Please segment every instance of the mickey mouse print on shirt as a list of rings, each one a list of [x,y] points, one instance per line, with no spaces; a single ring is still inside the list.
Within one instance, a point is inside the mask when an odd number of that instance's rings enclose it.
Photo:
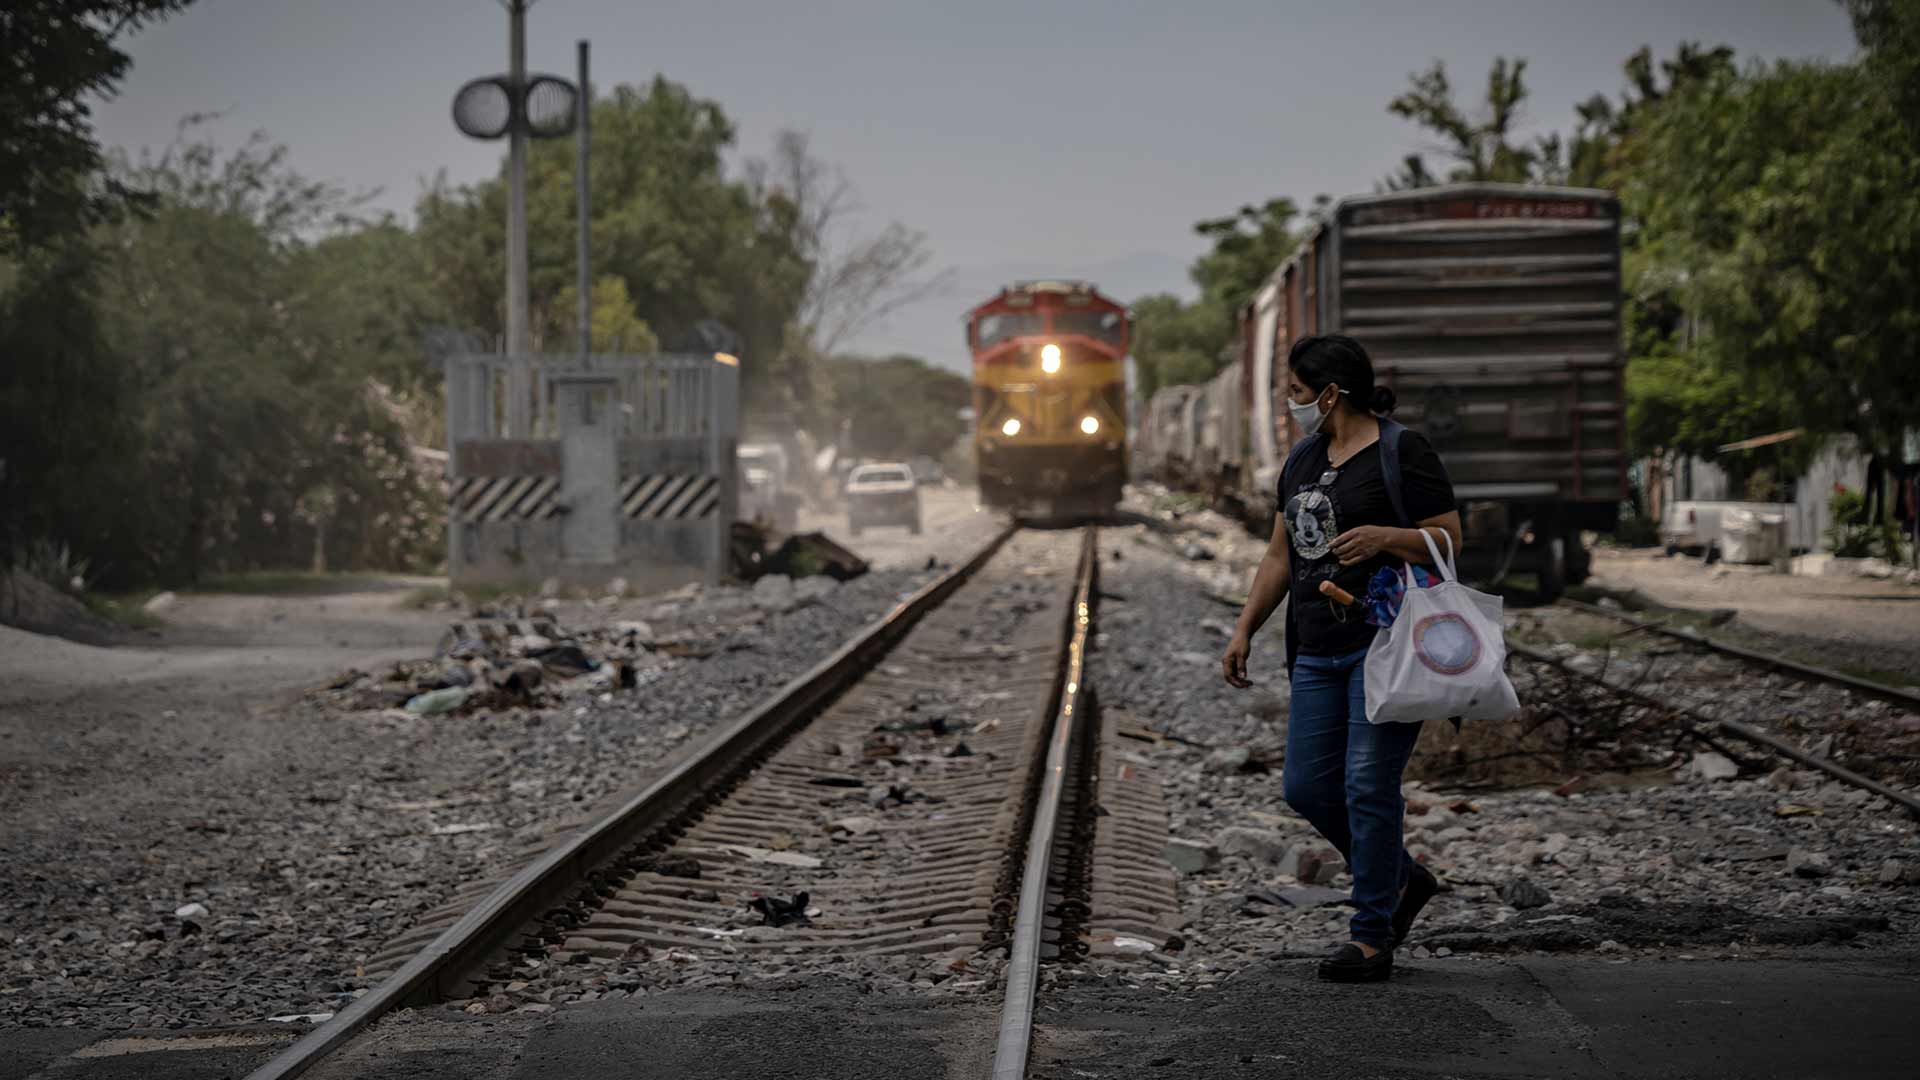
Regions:
[[[1296,493],[1286,506],[1285,519],[1292,534],[1293,545],[1300,557],[1306,560],[1319,560],[1329,553],[1334,539],[1339,535],[1334,505],[1325,491],[1319,488],[1309,488]]]

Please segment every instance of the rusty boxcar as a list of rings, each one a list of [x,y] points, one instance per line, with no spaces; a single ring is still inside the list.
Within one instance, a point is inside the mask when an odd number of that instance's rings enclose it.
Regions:
[[[1618,201],[1600,190],[1466,183],[1341,199],[1242,311],[1240,368],[1246,436],[1235,486],[1246,510],[1263,525],[1273,518],[1279,470],[1295,437],[1283,403],[1288,346],[1303,335],[1340,332],[1361,340],[1375,361],[1378,379],[1399,395],[1397,418],[1433,441],[1452,476],[1467,529],[1467,566],[1477,577],[1503,577],[1509,569],[1538,574],[1541,592],[1556,596],[1566,583],[1584,578],[1588,563],[1579,532],[1612,530],[1627,487],[1621,334]]]

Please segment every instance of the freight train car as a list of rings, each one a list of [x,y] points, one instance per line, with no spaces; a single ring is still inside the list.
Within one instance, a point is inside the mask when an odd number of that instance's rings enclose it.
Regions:
[[[983,501],[1024,518],[1057,518],[1109,514],[1117,507],[1127,472],[1127,424],[1124,368],[1131,327],[1127,311],[1086,282],[1042,281],[1015,283],[967,314],[967,338],[973,357],[976,462]]]
[[[1621,342],[1618,203],[1607,191],[1472,183],[1342,199],[1243,309],[1237,373],[1244,429],[1236,475],[1217,462],[1204,486],[1231,487],[1245,510],[1262,528],[1271,526],[1281,465],[1296,436],[1283,403],[1288,346],[1302,336],[1339,331],[1362,341],[1375,361],[1378,380],[1394,389],[1402,406],[1395,417],[1431,439],[1453,477],[1467,531],[1467,569],[1494,579],[1512,570],[1537,573],[1542,593],[1554,595],[1587,572],[1580,530],[1612,530],[1627,486]],[[1158,412],[1144,438],[1180,445],[1189,434],[1157,430]]]

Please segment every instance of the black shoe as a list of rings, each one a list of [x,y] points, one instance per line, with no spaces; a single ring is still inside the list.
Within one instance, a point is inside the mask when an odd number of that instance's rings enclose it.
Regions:
[[[1349,943],[1342,946],[1333,954],[1319,963],[1318,974],[1321,979],[1343,983],[1351,983],[1384,981],[1390,977],[1393,963],[1392,949],[1381,949],[1369,958],[1356,944]]]
[[[1392,917],[1392,928],[1396,948],[1405,941],[1414,921],[1426,905],[1439,890],[1439,883],[1432,873],[1423,866],[1415,862],[1410,873],[1405,893],[1400,899]]]

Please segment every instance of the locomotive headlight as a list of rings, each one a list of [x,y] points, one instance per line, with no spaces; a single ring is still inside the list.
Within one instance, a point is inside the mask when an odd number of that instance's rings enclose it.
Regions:
[[[1097,417],[1089,415],[1082,419],[1080,423],[1080,428],[1085,434],[1090,436],[1096,434],[1100,428],[1100,423]]]
[[[1009,418],[1003,424],[1001,428],[1004,435],[1008,437],[1013,437],[1018,435],[1022,426],[1018,418]]]
[[[1056,344],[1048,343],[1041,351],[1041,365],[1044,372],[1048,374],[1054,374],[1060,370],[1062,354],[1060,347]]]

